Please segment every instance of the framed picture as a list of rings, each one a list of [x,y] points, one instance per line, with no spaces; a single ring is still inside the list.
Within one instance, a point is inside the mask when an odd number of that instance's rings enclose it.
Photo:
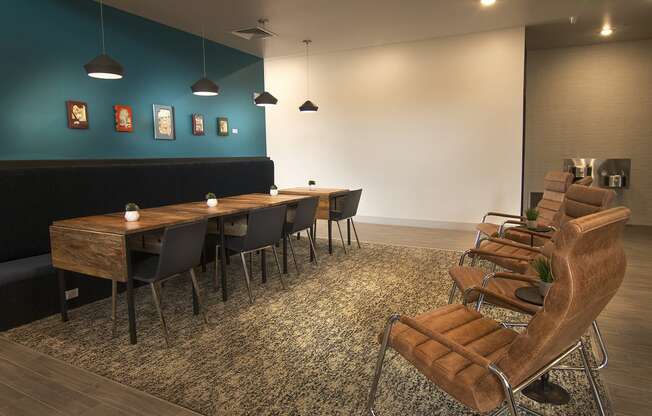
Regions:
[[[72,129],[89,129],[88,107],[85,102],[75,101],[66,101],[68,127]]]
[[[222,117],[218,117],[217,120],[217,128],[218,132],[217,132],[219,136],[227,136],[229,135],[229,131],[228,118]]]
[[[201,114],[194,113],[196,114],[192,114],[192,134],[196,136],[202,136],[205,134],[204,123],[204,116]]]
[[[133,114],[131,106],[121,105],[114,105],[115,121],[115,130],[119,132],[133,132]]]
[[[154,131],[154,138],[161,140],[175,140],[174,108],[171,106],[154,104],[153,107]]]

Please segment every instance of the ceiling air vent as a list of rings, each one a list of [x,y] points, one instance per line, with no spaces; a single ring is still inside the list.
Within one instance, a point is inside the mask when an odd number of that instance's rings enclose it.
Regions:
[[[263,39],[276,36],[276,34],[267,29],[265,26],[268,20],[266,19],[259,19],[258,21],[259,25],[252,27],[235,30],[231,32],[234,35],[243,38],[247,40],[258,39]]]

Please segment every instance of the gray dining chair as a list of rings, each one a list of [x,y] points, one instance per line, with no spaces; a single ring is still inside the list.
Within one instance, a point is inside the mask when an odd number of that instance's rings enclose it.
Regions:
[[[258,209],[252,211],[248,214],[247,231],[245,235],[241,236],[226,236],[225,248],[230,252],[239,254],[241,259],[244,271],[244,275],[250,302],[252,305],[254,300],[252,294],[249,271],[246,263],[245,254],[252,253],[270,248],[272,249],[279,274],[282,287],[286,289],[275,244],[281,240],[283,236],[286,212],[286,205],[281,206]]]
[[[314,224],[320,197],[313,197],[300,200],[292,211],[288,210],[288,215],[286,215],[285,232],[290,248],[297,273],[301,273],[296,257],[292,241],[291,235],[305,230],[307,232],[310,248],[312,251],[315,264],[318,265],[318,263],[315,246],[312,234],[312,229]]]
[[[164,334],[166,346],[170,346],[168,329],[161,305],[161,283],[169,279],[185,273],[189,273],[193,291],[193,314],[201,313],[205,324],[209,323],[203,306],[200,292],[194,269],[201,261],[201,257],[207,226],[206,220],[168,227],[163,231],[160,254],[148,255],[139,260],[135,260],[133,264],[133,279],[146,283],[150,286],[154,302],[160,319]]]
[[[335,210],[329,211],[329,221],[335,221],[337,225],[340,236],[345,254],[347,254],[346,247],[340,225],[340,221],[347,220],[352,225],[358,247],[361,248],[356,228],[354,223],[353,218],[357,213],[358,208],[362,192],[362,189],[361,189],[351,191],[344,197],[340,207]]]

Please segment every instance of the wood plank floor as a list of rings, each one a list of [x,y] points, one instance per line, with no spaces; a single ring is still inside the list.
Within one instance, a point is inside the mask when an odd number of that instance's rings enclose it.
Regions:
[[[75,367],[16,344],[0,336],[0,416],[63,415],[139,415],[186,416],[198,414]],[[629,265],[625,282],[617,296],[602,315],[599,321],[610,352],[610,365],[602,374],[612,399],[617,416],[649,415],[652,407],[652,320],[648,319],[648,301],[652,294],[652,282],[649,277],[652,272],[652,256],[647,255],[647,249],[652,246],[652,229],[648,227],[628,227],[624,236]],[[473,243],[474,232],[380,225],[357,223],[357,229],[363,241],[412,246],[464,250]],[[326,226],[320,222],[317,236],[326,237]],[[335,228],[334,237],[339,238]]]

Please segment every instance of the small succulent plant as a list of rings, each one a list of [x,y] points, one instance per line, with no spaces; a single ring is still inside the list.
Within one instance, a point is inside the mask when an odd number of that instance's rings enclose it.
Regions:
[[[126,212],[138,211],[140,209],[138,205],[132,202],[126,204],[125,209]]]
[[[539,215],[539,213],[537,209],[533,208],[530,208],[525,211],[525,215],[528,221],[535,221],[538,219]]]
[[[271,185],[270,190],[276,190],[278,189],[276,185],[272,184],[274,185]]]
[[[541,281],[545,283],[551,283],[555,280],[552,272],[550,260],[544,257],[538,257],[533,260],[531,264],[537,273]]]
[[[308,183],[309,186],[313,186],[316,185],[316,181],[312,180],[309,180]]]
[[[212,199],[216,199],[217,198],[215,194],[211,192],[210,192],[206,194],[205,197],[206,200]]]

